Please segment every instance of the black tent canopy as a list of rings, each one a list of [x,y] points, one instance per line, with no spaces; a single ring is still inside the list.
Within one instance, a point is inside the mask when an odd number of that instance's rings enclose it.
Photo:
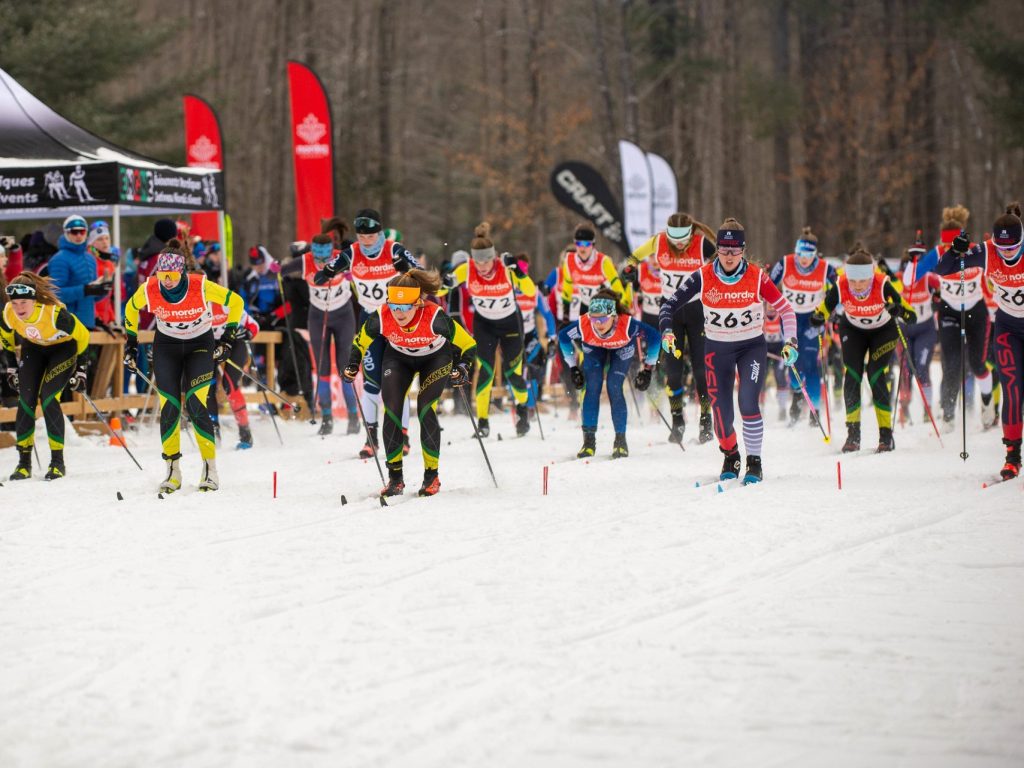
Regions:
[[[0,68],[0,220],[62,218],[73,212],[90,217],[108,217],[112,219],[112,240],[120,247],[120,217],[208,211],[218,211],[223,217],[224,193],[222,173],[217,170],[175,167],[124,149],[93,134],[60,115],[31,94],[6,72]]]

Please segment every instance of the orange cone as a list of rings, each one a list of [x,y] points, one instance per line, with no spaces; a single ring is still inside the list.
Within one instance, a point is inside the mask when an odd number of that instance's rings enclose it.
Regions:
[[[111,436],[109,442],[110,445],[114,445],[121,446],[125,445],[121,422],[119,417],[112,417],[110,420],[110,427],[113,434]]]

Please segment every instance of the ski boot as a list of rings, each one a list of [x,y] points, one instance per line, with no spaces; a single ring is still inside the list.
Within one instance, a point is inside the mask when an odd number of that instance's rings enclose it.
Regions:
[[[761,482],[763,479],[763,474],[761,460],[761,456],[752,455],[748,455],[746,462],[746,470],[742,481],[743,485],[748,485]]]
[[[239,437],[239,441],[236,446],[236,449],[243,450],[250,449],[253,444],[253,440],[251,431],[249,425],[238,425]]]
[[[672,421],[668,442],[679,444],[683,443],[683,436],[685,428],[685,419],[683,413],[671,413]]]
[[[480,418],[477,422],[477,434],[482,438],[488,437],[490,433],[489,422],[489,418]]]
[[[388,481],[385,487],[381,490],[380,495],[383,497],[390,497],[400,495],[404,493],[405,486],[403,476],[403,472],[401,464],[393,465],[388,464]]]
[[[516,404],[515,408],[517,417],[516,424],[515,424],[517,436],[523,436],[527,434],[530,429],[529,414],[528,409],[526,404]]]
[[[996,426],[999,422],[999,409],[991,392],[987,395],[983,394],[981,396],[982,403],[981,414],[983,430],[988,430]]]
[[[1002,441],[1006,447],[1006,457],[1005,462],[1000,472],[1000,476],[1005,480],[1013,479],[1019,475],[1021,467],[1021,439],[1009,440],[1004,438]]]
[[[699,430],[698,441],[701,445],[714,439],[713,430],[712,415],[710,409],[710,404],[708,404],[707,409],[702,405],[699,421]]]
[[[31,477],[32,467],[32,446],[25,447],[19,446],[17,450],[19,455],[19,461],[17,466],[8,479],[13,481],[27,479]]]
[[[817,428],[820,423],[820,412],[816,410],[811,410],[813,411],[809,411],[808,423],[811,428]]]
[[[895,444],[892,429],[885,427],[880,427],[879,434],[879,443],[875,453],[880,453],[893,451],[895,448]]]
[[[577,454],[577,458],[587,458],[595,455],[596,445],[596,431],[593,429],[585,429],[583,431],[584,440],[583,445]]]
[[[626,437],[625,433],[616,433],[614,439],[612,455],[613,459],[628,457],[629,455],[629,450],[626,441]]]
[[[417,495],[423,497],[428,496],[432,496],[438,493],[440,489],[440,483],[437,469],[425,469],[423,481]]]
[[[798,395],[795,392],[791,401],[789,412],[789,427],[795,426],[800,419],[802,410],[801,405],[801,401]]]
[[[358,434],[361,429],[358,412],[350,412],[348,415],[347,422],[346,435]]]
[[[402,449],[403,456],[407,456],[410,452],[411,446],[408,429],[403,428],[402,433],[403,436]]]
[[[329,412],[324,412],[321,416],[321,424],[317,434],[322,437],[330,435],[333,431],[333,415]]]
[[[52,451],[50,464],[44,476],[44,480],[52,480],[59,479],[65,476],[65,468],[62,449],[56,449]]]
[[[842,448],[842,453],[848,453],[855,452],[860,450],[861,432],[859,422],[847,422],[848,436]]]
[[[735,447],[729,451],[723,448],[719,448],[725,455],[722,468],[720,475],[720,480],[729,480],[738,478],[741,467],[741,455]]]
[[[181,456],[180,452],[170,456],[162,453],[162,457],[165,461],[167,465],[167,475],[165,479],[158,488],[159,493],[173,493],[181,488],[181,475],[179,463]]]
[[[367,424],[368,440],[358,454],[360,458],[367,459],[375,456],[378,443],[378,428],[377,424]]]
[[[215,491],[219,489],[219,479],[215,464],[215,460],[211,458],[204,461],[202,474],[198,486],[199,490],[204,492],[211,491]]]

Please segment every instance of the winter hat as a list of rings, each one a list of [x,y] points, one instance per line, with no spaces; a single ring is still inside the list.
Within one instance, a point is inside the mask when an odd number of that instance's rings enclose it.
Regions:
[[[65,219],[62,226],[65,232],[72,229],[87,229],[87,222],[83,216],[76,214],[72,214]]]
[[[457,250],[452,254],[450,262],[453,268],[469,261],[469,253],[464,250]]]
[[[157,273],[163,271],[170,272],[184,272],[185,262],[184,256],[178,253],[168,252],[164,252],[159,255],[157,262],[156,269]]]
[[[1021,205],[1015,201],[1007,206],[1004,214],[997,218],[994,225],[992,239],[995,245],[1005,250],[1019,246],[1024,238],[1024,229],[1021,218]]]
[[[261,245],[257,245],[249,249],[249,258],[252,265],[258,265],[271,262],[273,258],[267,249]]]
[[[584,224],[577,226],[574,232],[574,240],[581,241],[588,241],[593,242],[596,238],[595,231],[591,226]]]
[[[98,222],[90,228],[87,243],[90,247],[100,238],[105,236],[110,238],[110,232],[103,222]]]
[[[716,243],[717,247],[736,248],[745,248],[745,232],[743,228],[736,219],[730,218],[725,220],[717,232]]]
[[[355,231],[359,234],[370,234],[382,231],[382,218],[379,212],[374,209],[364,208],[357,211],[354,220]]]
[[[812,232],[810,227],[804,227],[801,234],[800,238],[796,241],[795,252],[798,256],[809,257],[816,256],[818,251],[818,242],[816,237]]]
[[[166,242],[177,236],[178,229],[176,223],[170,219],[164,218],[155,222],[153,232],[156,238],[163,242]]]

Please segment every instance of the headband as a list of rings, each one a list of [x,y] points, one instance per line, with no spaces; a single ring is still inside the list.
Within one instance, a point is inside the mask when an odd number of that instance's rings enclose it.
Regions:
[[[875,271],[875,264],[847,264],[845,268],[845,272],[849,280],[864,280],[871,279]]]
[[[403,286],[389,285],[387,289],[388,293],[388,302],[398,304],[413,304],[419,299],[421,291],[419,286]]]

